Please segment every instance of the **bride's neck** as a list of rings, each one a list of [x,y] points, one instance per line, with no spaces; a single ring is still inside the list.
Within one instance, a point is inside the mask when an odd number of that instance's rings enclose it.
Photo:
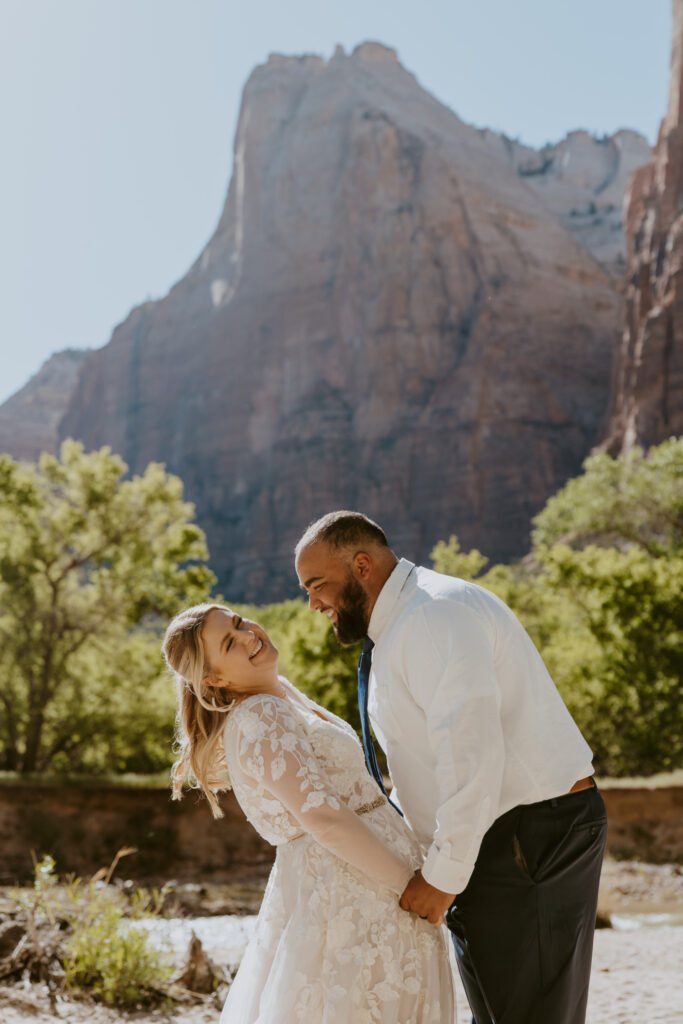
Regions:
[[[264,685],[263,692],[274,696],[281,697],[286,697],[287,687],[279,676],[276,676],[273,680]]]

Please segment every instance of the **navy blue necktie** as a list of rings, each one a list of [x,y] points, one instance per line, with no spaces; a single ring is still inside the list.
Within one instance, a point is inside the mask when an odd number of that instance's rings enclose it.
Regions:
[[[381,790],[395,809],[403,816],[401,811],[388,797],[377,762],[373,739],[371,733],[368,712],[368,690],[370,670],[374,643],[370,638],[366,637],[360,657],[358,667],[358,699],[366,764],[369,772],[375,779]]]

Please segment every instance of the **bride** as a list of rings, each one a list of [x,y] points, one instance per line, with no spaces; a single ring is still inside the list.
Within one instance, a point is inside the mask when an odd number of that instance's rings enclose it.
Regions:
[[[221,1024],[446,1024],[456,1019],[449,943],[444,930],[399,908],[399,897],[422,859],[419,843],[366,770],[363,750],[351,726],[315,703],[277,673],[278,652],[263,629],[221,605],[205,604],[183,611],[169,624],[163,644],[164,657],[176,676],[178,699],[177,733],[180,749],[172,774],[174,800],[181,797],[183,783],[191,773],[207,797],[213,816],[221,817],[217,793],[231,787],[251,825],[278,850],[255,929],[223,1009]]]

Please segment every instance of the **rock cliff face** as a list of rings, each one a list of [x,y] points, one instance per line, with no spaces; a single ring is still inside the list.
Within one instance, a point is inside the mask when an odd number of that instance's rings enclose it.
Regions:
[[[364,44],[348,57],[339,49],[332,59],[272,57],[246,84],[236,138],[233,176],[218,229],[193,267],[163,300],[135,308],[106,346],[86,359],[59,434],[81,438],[90,447],[109,444],[138,472],[153,458],[181,476],[209,538],[213,564],[230,599],[272,600],[294,593],[291,547],[309,520],[334,507],[358,507],[385,524],[396,551],[424,560],[436,540],[456,531],[465,547],[476,545],[497,560],[525,552],[531,516],[580,465],[602,427],[620,300],[614,281],[549,207],[540,174],[529,173],[529,152],[509,155],[426,93],[385,46]]]
[[[683,0],[673,0],[673,41],[668,109],[661,126],[653,160],[634,174],[627,197],[626,229],[628,244],[627,290],[623,332],[618,352],[613,381],[608,436],[603,446],[614,453],[626,450],[638,444],[646,447],[683,433],[683,15]]]
[[[484,131],[485,138],[502,159],[506,159],[537,194],[547,208],[558,216],[567,229],[613,275],[622,278],[625,271],[625,241],[623,215],[623,201],[629,178],[637,169],[650,161],[652,154],[649,144],[643,136],[630,130],[622,130],[609,137],[595,138],[585,131],[574,131],[559,143],[534,150],[493,132]]]
[[[58,429],[75,388],[79,372],[89,353],[85,350],[66,349],[51,356],[27,384],[0,406],[0,452],[7,452],[17,459],[36,460],[43,451],[54,453],[57,447]]]
[[[218,229],[192,270],[163,301],[138,307],[85,366],[60,431],[93,445],[111,444],[136,471],[156,458],[181,475],[209,537],[212,562],[229,597],[272,599],[292,593],[291,545],[309,520],[332,507],[360,507],[384,523],[397,550],[424,559],[437,539],[457,530],[464,545],[478,545],[496,559],[525,551],[530,516],[578,466],[599,435],[606,398],[618,301],[612,280],[549,212],[525,181],[491,152],[485,139],[421,89],[391,50],[367,43],[349,57],[338,51],[333,59],[272,57],[247,83],[236,139],[234,174]]]

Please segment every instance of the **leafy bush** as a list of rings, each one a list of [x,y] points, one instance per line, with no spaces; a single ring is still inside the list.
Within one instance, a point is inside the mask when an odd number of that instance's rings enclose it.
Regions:
[[[41,964],[49,984],[55,980],[50,974],[50,959],[54,959],[54,946],[61,948],[64,975],[59,980],[69,988],[81,988],[106,1003],[129,1006],[160,999],[164,992],[160,987],[170,978],[173,968],[164,955],[152,947],[145,932],[126,920],[147,918],[159,912],[161,904],[160,893],[148,894],[138,889],[133,895],[131,908],[121,891],[109,884],[118,859],[134,850],[122,848],[109,869],[103,869],[86,882],[72,877],[62,886],[56,876],[54,859],[48,855],[36,864],[33,890],[27,893],[16,889],[10,894],[25,916],[34,956]],[[59,922],[68,925],[68,933],[64,935]],[[40,937],[48,927],[48,939]]]
[[[94,996],[110,1004],[131,1006],[158,996],[159,986],[170,978],[172,969],[161,953],[150,945],[148,937],[144,931],[125,921],[124,913],[109,888],[96,889],[91,882],[78,892],[72,890],[74,908],[69,917],[73,930],[65,945],[64,967],[67,987],[86,989]]]

